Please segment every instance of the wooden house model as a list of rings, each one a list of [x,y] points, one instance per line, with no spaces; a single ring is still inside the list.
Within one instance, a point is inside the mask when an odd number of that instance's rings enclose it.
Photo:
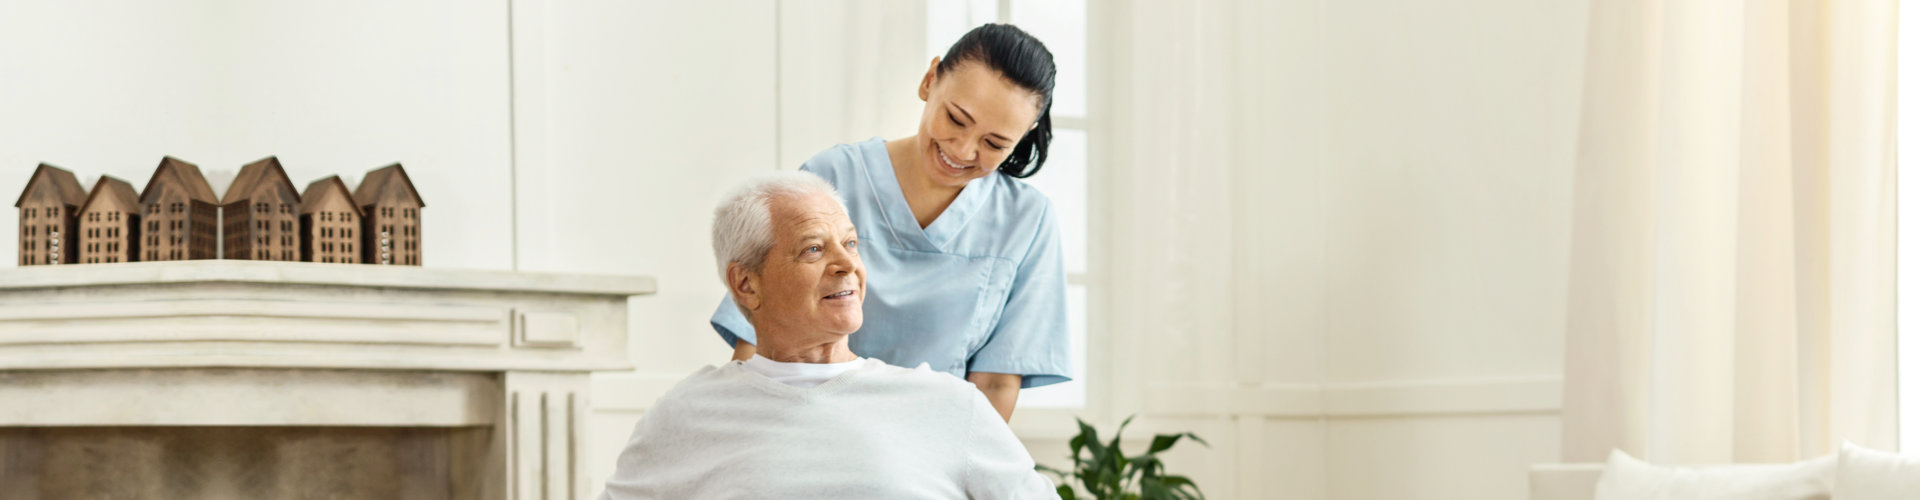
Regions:
[[[143,189],[136,191],[128,181],[103,175],[90,190],[81,185],[72,172],[44,163],[37,166],[15,205],[19,210],[19,266],[36,265],[215,259],[421,265],[421,211],[425,205],[405,169],[397,163],[369,171],[360,186],[350,188],[337,175],[319,179],[298,191],[276,157],[270,156],[243,166],[223,196],[217,196],[197,165],[169,156],[162,159]]]
[[[310,183],[301,195],[300,216],[300,229],[303,241],[301,260],[312,262],[337,263],[360,263],[363,214],[352,193],[337,176],[329,176]]]
[[[79,263],[115,263],[135,261],[139,255],[141,208],[138,195],[129,182],[103,174],[96,183],[78,210],[79,228]]]
[[[19,265],[54,265],[74,262],[76,257],[78,208],[85,202],[86,192],[71,172],[42,162],[36,169],[16,203],[20,218]]]
[[[368,172],[353,194],[366,217],[364,222],[366,241],[364,263],[390,265],[421,265],[421,213],[424,203],[401,164],[397,163]]]
[[[196,165],[169,156],[164,158],[141,193],[140,202],[144,208],[142,218],[146,225],[142,232],[145,238],[141,244],[143,261],[216,259],[218,203],[213,191]]]
[[[276,157],[270,156],[243,166],[221,200],[224,259],[247,260],[300,261],[300,219],[301,197]]]

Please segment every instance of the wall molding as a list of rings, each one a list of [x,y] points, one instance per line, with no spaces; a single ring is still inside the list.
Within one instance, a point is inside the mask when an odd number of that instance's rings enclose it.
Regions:
[[[547,0],[509,0],[506,23],[508,35],[509,127],[512,252],[511,270],[520,270],[529,263],[551,262],[551,163],[552,140],[550,4]]]
[[[1542,414],[1559,412],[1561,407],[1561,378],[1558,374],[1468,379],[1451,379],[1311,385],[1270,385],[1255,387],[1232,387],[1193,385],[1161,385],[1146,389],[1143,404],[1145,414],[1165,416],[1260,416],[1270,418],[1327,418],[1331,419],[1492,414]]]
[[[1561,376],[1554,375],[1332,384],[1271,385],[1241,388],[1197,385],[1158,385],[1142,391],[1143,407],[1139,413],[1143,422],[1153,417],[1248,417],[1282,419],[1352,419],[1394,417],[1430,417],[1499,414],[1557,414],[1561,408]],[[594,375],[592,382],[593,412],[642,412],[679,382],[684,375],[620,373]],[[1039,408],[1019,411],[1011,425],[1022,438],[1071,437],[1071,416],[1094,413],[1089,409]]]

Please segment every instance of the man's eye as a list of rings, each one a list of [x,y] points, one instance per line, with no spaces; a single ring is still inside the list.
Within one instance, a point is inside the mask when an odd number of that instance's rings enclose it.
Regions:
[[[817,245],[814,245],[809,247],[805,250],[807,253],[811,253],[818,252],[822,250],[821,246]]]

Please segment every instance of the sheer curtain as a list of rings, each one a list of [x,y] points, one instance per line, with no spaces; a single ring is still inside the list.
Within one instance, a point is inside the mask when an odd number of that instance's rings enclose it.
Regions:
[[[1825,454],[1845,439],[1888,450],[1895,446],[1894,197],[1895,0],[1790,1],[1610,0],[1593,2],[1575,184],[1566,359],[1563,458],[1569,462],[1601,462],[1611,448],[1670,463],[1777,462]]]

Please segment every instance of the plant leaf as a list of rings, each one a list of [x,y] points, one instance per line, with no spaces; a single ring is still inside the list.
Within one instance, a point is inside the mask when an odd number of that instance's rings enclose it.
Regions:
[[[1071,486],[1065,484],[1058,486],[1056,490],[1059,497],[1063,500],[1075,500],[1076,498],[1075,493]]]
[[[1089,448],[1090,453],[1094,455],[1096,459],[1105,453],[1099,439],[1097,431],[1090,425],[1076,417],[1076,420],[1079,426],[1080,434],[1077,438],[1085,445]]]
[[[1177,443],[1181,438],[1186,437],[1202,443],[1203,445],[1206,443],[1190,432],[1188,433],[1164,434],[1156,435],[1147,452],[1150,456],[1169,449]]]
[[[1190,432],[1182,433],[1182,435],[1191,440],[1198,442],[1203,445],[1210,448],[1212,446],[1198,436]]]
[[[1189,479],[1183,476],[1165,476],[1161,478],[1162,483],[1168,486],[1169,492],[1174,498],[1197,499],[1201,499],[1205,498],[1200,493],[1197,486]]]

